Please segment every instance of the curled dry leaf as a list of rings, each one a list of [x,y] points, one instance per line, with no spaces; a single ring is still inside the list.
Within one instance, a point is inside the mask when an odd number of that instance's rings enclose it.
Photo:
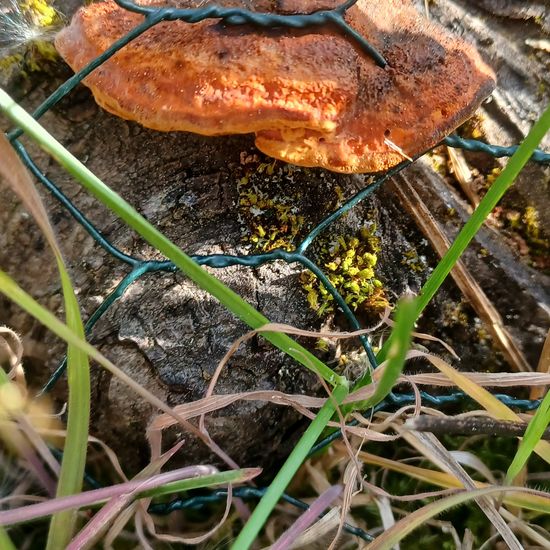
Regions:
[[[19,336],[10,327],[0,326],[0,366],[4,363],[8,364],[10,368],[10,377],[15,377],[18,384],[25,388],[24,374],[21,368],[21,361],[23,357],[23,345]]]

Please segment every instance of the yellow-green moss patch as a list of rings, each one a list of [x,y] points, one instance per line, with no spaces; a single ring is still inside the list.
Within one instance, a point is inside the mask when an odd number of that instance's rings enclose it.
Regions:
[[[331,283],[335,287],[353,311],[362,308],[371,312],[383,310],[388,304],[382,282],[376,278],[375,269],[377,261],[377,254],[380,248],[380,242],[375,233],[377,227],[373,224],[369,227],[365,227],[355,236],[336,236],[332,242],[322,244],[317,251],[317,263],[323,270]],[[324,287],[313,273],[305,270],[300,277],[302,286],[307,293],[307,300],[311,308],[321,315],[334,310],[334,300],[332,296]]]
[[[48,69],[48,65],[59,58],[58,54],[50,40],[57,26],[61,21],[59,14],[47,0],[26,0],[14,4],[12,9],[0,15],[0,24],[3,28],[2,33],[3,48],[0,52],[0,71],[6,73],[16,70],[23,76],[31,72],[44,71]]]
[[[292,251],[300,240],[317,220],[307,219],[303,212],[311,209],[311,202],[316,202],[315,214],[321,216],[332,211],[342,196],[342,190],[336,185],[332,185],[329,196],[317,197],[319,182],[315,180],[319,173],[277,161],[260,161],[252,160],[242,167],[242,173],[237,178],[238,202],[239,219],[244,227],[243,241],[250,244],[255,251],[268,252],[277,249]],[[311,178],[311,189],[307,188],[308,178]],[[308,192],[314,194],[309,197]]]
[[[511,209],[502,209],[496,212],[498,216],[506,229],[513,233],[513,240],[520,254],[527,257],[529,263],[534,267],[543,271],[548,271],[550,268],[549,257],[550,259],[550,240],[542,234],[540,223],[540,215],[537,209],[533,206],[529,204],[523,211]]]

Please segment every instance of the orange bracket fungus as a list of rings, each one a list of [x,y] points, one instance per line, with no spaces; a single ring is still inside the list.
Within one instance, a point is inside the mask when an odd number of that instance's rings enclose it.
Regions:
[[[383,172],[408,157],[414,157],[432,147],[469,117],[494,87],[496,78],[472,46],[422,16],[409,0],[359,0],[344,13],[345,22],[377,49],[388,63],[382,67],[335,24],[303,28],[261,28],[249,24],[229,25],[218,19],[207,19],[191,24],[180,20],[160,22],[135,39],[86,77],[84,83],[91,88],[97,103],[110,112],[156,130],[193,132],[210,136],[241,133],[256,133],[256,146],[268,155],[290,163],[348,173]],[[61,31],[55,41],[57,49],[75,71],[79,71],[144,20],[143,15],[124,9],[111,0],[80,8],[69,26]],[[236,0],[230,4],[260,12],[286,15],[338,8],[338,0]],[[164,6],[163,0],[141,0],[135,4],[146,7]],[[173,0],[170,6],[193,8],[192,2]]]

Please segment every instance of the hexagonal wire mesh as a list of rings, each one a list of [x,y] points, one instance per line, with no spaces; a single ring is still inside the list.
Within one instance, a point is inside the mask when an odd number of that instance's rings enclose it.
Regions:
[[[345,22],[344,15],[358,0],[350,0],[333,9],[306,14],[288,15],[255,12],[240,8],[231,8],[209,5],[194,9],[182,9],[171,7],[143,7],[129,0],[114,0],[121,7],[144,16],[144,21],[114,43],[109,48],[63,84],[34,111],[33,116],[38,119],[76,87],[87,76],[127,44],[160,22],[179,20],[192,24],[207,19],[219,19],[226,25],[250,25],[261,28],[278,27],[301,29],[331,24],[336,26],[367,55],[371,56],[377,65],[383,67],[387,64],[381,53]],[[344,299],[325,274],[306,254],[311,244],[338,219],[364,201],[390,178],[412,163],[407,160],[377,178],[367,187],[361,190],[318,224],[292,251],[277,249],[264,253],[240,256],[220,254],[191,256],[198,264],[220,269],[235,265],[255,267],[278,260],[301,265],[315,275],[344,314],[353,330],[361,329],[357,318]],[[147,273],[177,271],[171,261],[148,261],[127,254],[109,242],[93,224],[40,169],[18,139],[23,131],[16,129],[8,134],[9,139],[30,171],[107,253],[129,266],[130,271],[87,320],[86,329],[88,334],[101,317],[134,282]],[[496,158],[511,156],[518,147],[503,147],[450,135],[442,142],[451,147],[480,152]],[[151,505],[151,513],[166,514],[177,509],[196,508],[225,499],[228,493],[222,489],[207,495],[175,500],[169,504]],[[415,401],[413,393],[392,393],[375,407],[375,411],[397,408]],[[437,396],[421,391],[423,403],[435,407],[458,402],[467,397],[461,392]],[[507,405],[522,410],[532,410],[538,407],[540,400],[524,400],[503,394],[495,396]],[[241,488],[233,491],[234,496],[247,499],[260,499],[266,489]],[[62,375],[66,366],[63,360],[43,389],[49,392]],[[366,336],[360,336],[361,343],[373,368],[377,366],[376,357]],[[550,164],[550,154],[537,150],[530,159],[534,162]],[[309,454],[313,454],[342,435],[338,431],[316,445]],[[372,540],[371,536],[361,529],[346,525],[346,530],[366,540]],[[307,508],[306,504],[285,494],[282,499],[300,508]],[[89,484],[96,484],[89,477]]]

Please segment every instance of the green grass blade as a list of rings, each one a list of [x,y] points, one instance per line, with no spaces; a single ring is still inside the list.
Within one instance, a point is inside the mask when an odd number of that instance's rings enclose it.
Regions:
[[[90,381],[88,356],[70,344],[67,353],[68,393],[67,432],[62,463],[56,493],[57,497],[81,492],[86,459],[90,406]],[[0,173],[5,183],[16,193],[35,220],[54,254],[61,281],[67,324],[76,333],[84,338],[84,330],[75,293],[59,247],[45,209],[28,173],[21,161],[5,137],[0,134],[0,155],[2,159]],[[65,547],[72,537],[76,521],[76,510],[53,515],[48,536],[47,549],[52,550]]]
[[[193,490],[193,489],[213,487],[218,485],[242,482],[243,474],[247,470],[231,470],[214,474],[171,482],[159,487],[138,493],[135,498],[153,498],[166,495]]]
[[[4,512],[0,511],[0,531],[5,524],[11,526],[35,521],[47,517],[60,510],[75,508],[82,509],[97,508],[108,502],[120,497],[141,498],[152,498],[180,493],[200,488],[208,488],[228,484],[236,484],[246,482],[260,473],[261,469],[250,469],[234,470],[173,481],[160,486],[141,491],[125,493],[125,489],[117,486],[95,490],[51,501],[45,501]],[[99,493],[106,489],[111,489],[109,497]],[[0,543],[0,550],[4,549]]]
[[[399,377],[405,364],[406,355],[410,347],[412,337],[412,333],[417,316],[417,303],[418,299],[406,299],[399,302],[396,310],[394,327],[392,331],[392,344],[387,354],[387,359],[388,363],[382,376],[372,396],[366,401],[354,404],[353,408],[363,410],[374,406],[384,399],[391,390]],[[370,373],[366,372],[356,383],[353,389],[354,391],[370,382]]]
[[[422,289],[417,304],[417,317],[422,313],[450,272],[483,224],[486,219],[512,184],[550,128],[550,105],[545,111],[529,133],[516,152],[509,160],[505,168],[493,183],[468,221],[459,233],[455,240],[434,270]],[[392,337],[390,336],[376,358],[381,362],[386,358]]]
[[[342,385],[335,388],[332,395],[332,399],[328,399],[299,441],[296,446],[283,465],[246,524],[231,547],[232,550],[248,550],[251,546],[286,488],[305,459],[309,451],[332,417],[336,409],[335,404],[339,405],[348,394],[348,385]]]
[[[550,392],[547,392],[545,397],[530,422],[524,436],[521,441],[513,460],[508,469],[506,477],[506,482],[511,483],[517,477],[538,444],[544,432],[550,424]]]
[[[3,550],[17,550],[7,532],[3,527],[0,527],[0,549]]]
[[[216,298],[228,309],[253,329],[258,329],[270,321],[234,292],[196,263],[152,225],[129,204],[107,186],[70,153],[4,91],[0,88],[0,110],[31,137],[93,195],[115,213],[147,241],[151,245],[157,249],[200,287]],[[308,368],[313,370],[333,386],[344,382],[344,378],[338,375],[316,357],[285,334],[279,333],[263,333],[264,337],[280,349]]]
[[[88,356],[72,344],[69,344],[67,354],[67,372],[69,392],[67,414],[67,434],[63,451],[63,456],[56,496],[61,497],[77,493],[82,490],[82,486],[86,460],[90,409],[90,377]],[[46,550],[54,550],[65,547],[71,539],[76,525],[76,510],[67,510],[54,515],[51,520]],[[67,325],[81,338],[86,339],[78,305],[70,279],[62,263],[58,262],[60,272],[65,303]]]

